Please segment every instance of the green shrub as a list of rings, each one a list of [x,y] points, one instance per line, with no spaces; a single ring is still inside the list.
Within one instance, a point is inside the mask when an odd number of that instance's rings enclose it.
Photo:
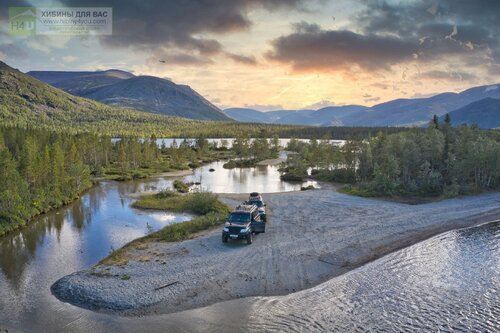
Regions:
[[[217,200],[217,195],[209,192],[195,192],[184,195],[181,195],[171,191],[165,190],[153,195],[148,195],[143,197],[132,205],[137,208],[169,210],[177,212],[189,211],[193,213],[202,215],[211,212],[222,212],[226,214],[229,213],[228,207]]]
[[[165,189],[163,190],[162,190],[155,195],[157,197],[155,198],[160,198],[160,199],[164,198],[168,198],[176,196],[178,196],[178,194],[177,193],[172,191],[169,189]]]
[[[280,170],[283,172],[280,177],[281,180],[288,181],[303,181],[307,176],[307,169],[305,168],[287,167]]]
[[[316,174],[317,178],[323,181],[328,181],[342,183],[347,183],[351,184],[355,183],[356,179],[355,171],[351,169],[339,168],[340,169],[326,170],[319,170]]]
[[[257,161],[254,159],[244,159],[240,160],[231,160],[224,164],[223,163],[223,168],[227,169],[240,168],[246,168],[253,167],[256,165]]]
[[[194,234],[201,231],[220,225],[224,222],[227,215],[226,213],[214,212],[207,213],[209,214],[196,217],[189,221],[184,222],[170,225],[151,235],[151,237],[158,241],[163,241],[170,242],[181,241],[190,238]]]

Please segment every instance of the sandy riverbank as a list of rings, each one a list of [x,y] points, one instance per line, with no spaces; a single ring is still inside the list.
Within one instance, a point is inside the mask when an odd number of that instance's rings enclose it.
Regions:
[[[60,299],[85,308],[128,315],[175,312],[241,297],[264,295],[281,295],[311,287],[383,255],[448,230],[477,224],[500,218],[500,193],[492,193],[419,205],[410,205],[344,195],[331,190],[310,191],[268,194],[265,198],[271,211],[267,233],[255,236],[253,245],[247,245],[243,242],[221,243],[219,229],[208,232],[195,239],[178,243],[152,243],[140,250],[135,250],[129,255],[139,259],[119,267],[97,266],[62,278],[53,285],[52,291]],[[236,195],[221,195],[226,203],[233,205],[245,197]],[[177,281],[174,285],[157,290],[155,288]]]

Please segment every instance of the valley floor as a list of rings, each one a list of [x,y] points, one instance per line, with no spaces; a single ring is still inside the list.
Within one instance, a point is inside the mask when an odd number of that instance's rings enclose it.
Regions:
[[[268,227],[265,234],[256,235],[252,245],[241,242],[222,243],[220,228],[206,232],[194,239],[177,243],[150,243],[140,249],[131,250],[129,257],[137,258],[122,266],[110,266],[98,265],[88,270],[75,273],[62,278],[53,285],[52,291],[60,299],[85,308],[124,315],[140,315],[158,313],[171,313],[247,296],[282,295],[314,286],[388,253],[448,230],[474,225],[500,218],[500,193],[491,193],[418,205],[411,205],[357,197],[341,194],[332,189],[269,194],[264,196],[270,209]],[[243,199],[244,195],[221,195],[221,200],[233,207]]]

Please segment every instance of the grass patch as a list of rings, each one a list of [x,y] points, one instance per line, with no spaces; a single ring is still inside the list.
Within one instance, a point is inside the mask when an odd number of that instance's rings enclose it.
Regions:
[[[175,190],[176,189],[178,192],[183,193],[188,193],[189,191],[189,187],[187,184],[180,180],[175,180],[173,184]]]
[[[143,237],[136,239],[117,250],[112,251],[110,255],[99,262],[99,264],[110,265],[125,265],[131,257],[126,255],[129,250],[138,250],[146,248],[148,243],[153,242],[174,242],[181,241],[192,238],[197,233],[221,225],[225,220],[230,212],[230,208],[218,200],[215,194],[207,192],[196,192],[183,195],[167,190],[154,195],[148,195],[137,201],[133,206],[137,208],[156,209],[161,209],[170,210],[176,212],[187,212],[199,215],[188,221],[169,225],[160,230]]]
[[[359,187],[348,185],[338,189],[338,192],[346,194],[358,196],[363,197],[374,197],[378,196],[373,192]]]
[[[338,192],[346,194],[351,195],[368,198],[377,198],[383,200],[413,205],[423,204],[427,203],[436,202],[449,198],[445,195],[435,196],[427,196],[405,195],[395,195],[389,196],[380,194],[369,189],[359,186],[347,185],[337,190]],[[466,195],[474,195],[479,194],[479,192],[470,192]]]
[[[121,280],[130,280],[131,278],[131,276],[126,274],[121,276]]]
[[[216,195],[208,192],[195,192],[183,195],[171,191],[165,190],[157,194],[144,196],[133,204],[133,207],[143,209],[149,209],[168,210],[176,212],[188,212],[200,215],[204,215],[213,212],[223,212],[228,215],[229,211],[229,208],[218,200]]]
[[[175,242],[190,239],[195,234],[204,230],[210,229],[210,228],[221,225],[227,217],[227,213],[221,213],[211,212],[205,215],[196,217],[189,221],[170,225],[149,236],[151,239],[156,241]]]

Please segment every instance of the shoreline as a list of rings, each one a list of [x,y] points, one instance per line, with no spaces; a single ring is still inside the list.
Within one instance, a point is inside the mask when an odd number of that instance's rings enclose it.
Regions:
[[[27,227],[31,224],[36,222],[35,220],[40,218],[55,211],[68,207],[74,203],[78,200],[89,191],[98,186],[100,186],[100,183],[104,181],[123,182],[118,180],[108,179],[101,177],[96,177],[91,179],[92,183],[90,187],[85,189],[81,192],[74,198],[72,200],[57,207],[50,208],[49,210],[41,212],[33,216],[23,224],[19,224],[13,229],[3,234],[0,234],[0,237],[4,237],[21,230]],[[144,179],[151,179],[163,177],[176,177],[185,176],[193,174],[193,169],[189,168],[191,169],[173,171],[153,174]],[[159,191],[148,191],[150,192],[135,193],[131,193],[128,195],[132,198],[136,198],[141,195],[157,193]],[[127,181],[133,181],[132,179]]]
[[[193,239],[177,243],[149,243],[147,249],[130,251],[131,256],[151,255],[152,260],[145,262],[132,262],[123,266],[109,266],[97,265],[87,270],[71,274],[56,282],[52,287],[52,292],[63,301],[92,310],[130,316],[177,312],[242,297],[283,295],[312,287],[388,254],[450,230],[476,226],[500,218],[500,194],[490,194],[413,206],[343,195],[331,190],[317,190],[269,194],[265,197],[271,211],[268,233],[255,236],[255,243],[249,246],[234,242],[224,245],[220,242],[220,230],[210,230]],[[226,204],[236,203],[245,195],[239,194],[218,194]],[[286,206],[290,200],[303,203],[309,200],[312,207],[301,206],[298,210]],[[362,221],[368,217],[378,222],[368,227]],[[242,261],[249,253],[254,254],[247,267]],[[177,281],[174,285],[158,290],[154,290],[159,286]],[[316,223],[312,212],[321,215]],[[312,222],[305,222],[307,213]],[[122,276],[129,276],[131,280],[123,280]]]

